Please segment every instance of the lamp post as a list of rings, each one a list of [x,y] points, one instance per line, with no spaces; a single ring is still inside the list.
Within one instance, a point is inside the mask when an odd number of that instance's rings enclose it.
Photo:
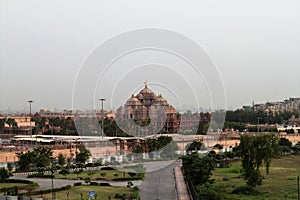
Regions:
[[[101,133],[102,140],[103,139],[104,127],[104,121],[103,108],[103,104],[106,99],[102,98],[98,99],[101,101],[101,107],[102,105],[101,110],[101,118],[102,122]]]
[[[30,120],[29,118],[30,122],[30,135],[32,138],[32,134],[31,121],[31,105],[33,102],[33,100],[28,100],[27,102],[29,103],[30,109]]]
[[[55,165],[55,161],[53,157],[52,161],[51,165],[52,164],[51,170],[52,174],[51,183],[51,189],[52,187],[51,191],[52,195],[52,200],[55,200],[56,199],[55,195],[56,197],[54,189],[54,175]]]
[[[257,116],[258,124],[257,128],[258,130],[258,134],[259,132],[259,120],[262,118],[258,117]]]

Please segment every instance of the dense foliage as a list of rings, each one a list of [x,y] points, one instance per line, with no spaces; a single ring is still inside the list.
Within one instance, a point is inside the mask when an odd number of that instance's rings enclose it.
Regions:
[[[242,164],[244,171],[243,176],[246,181],[248,187],[253,188],[262,183],[263,177],[260,171],[260,167],[264,165],[267,175],[269,172],[269,168],[271,163],[271,159],[279,155],[280,151],[279,141],[277,137],[273,134],[263,134],[258,136],[242,135],[241,138],[240,147],[242,159]]]
[[[183,169],[185,173],[187,179],[191,181],[194,185],[194,186],[206,184],[204,183],[212,183],[212,180],[210,179],[212,175],[212,171],[214,168],[214,164],[213,159],[212,159],[207,156],[202,157],[197,153],[192,153],[191,155],[187,155],[182,157]]]
[[[53,153],[51,149],[44,147],[37,147],[30,151],[29,151],[25,153],[21,152],[22,153],[16,153],[16,154],[18,158],[18,162],[19,170],[24,171],[26,171],[35,168],[44,168],[50,165],[50,161],[51,163]]]

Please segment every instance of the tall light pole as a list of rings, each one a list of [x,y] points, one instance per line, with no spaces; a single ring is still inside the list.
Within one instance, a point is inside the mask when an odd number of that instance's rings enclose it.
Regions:
[[[98,99],[101,101],[101,106],[102,104],[101,111],[101,118],[102,122],[101,133],[102,140],[103,139],[104,127],[104,121],[103,108],[103,104],[106,99],[102,98]]]
[[[28,100],[27,102],[29,103],[30,109],[30,119],[29,117],[30,123],[30,134],[32,138],[32,134],[31,121],[31,105],[33,102],[33,100]]]
[[[259,132],[259,120],[262,118],[258,117],[257,116],[258,124],[257,128],[258,130],[258,134]]]

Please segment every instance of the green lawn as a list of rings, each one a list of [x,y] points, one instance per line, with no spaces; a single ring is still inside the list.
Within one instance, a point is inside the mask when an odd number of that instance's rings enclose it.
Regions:
[[[21,187],[30,185],[31,184],[17,183],[0,183],[0,188],[8,188],[17,187]]]
[[[300,156],[286,156],[279,159],[274,159],[271,164],[270,172],[267,176],[263,167],[262,171],[265,178],[261,186],[255,187],[259,194],[255,196],[256,195],[250,195],[230,194],[235,188],[246,185],[241,172],[241,161],[234,162],[230,168],[216,168],[213,172],[213,177],[212,177],[215,181],[214,186],[220,188],[224,189],[228,197],[234,199],[240,199],[242,200],[253,199],[257,200],[268,199],[280,200],[285,199],[297,199],[297,176],[300,176]]]
[[[132,177],[126,172],[115,170],[99,170],[97,171],[83,172],[79,174],[78,175],[73,173],[66,175],[66,177],[60,174],[56,174],[55,177],[55,178],[59,178],[64,179],[64,178],[69,179],[75,179],[79,178],[84,180],[85,178],[90,177],[92,181],[93,180],[105,180],[110,181],[116,178],[136,178],[141,177],[138,179],[142,179],[143,178],[143,174],[139,176],[136,175]],[[105,173],[105,175],[103,174],[100,173]]]
[[[69,199],[72,200],[81,200],[81,195],[79,194],[82,194],[83,200],[87,200],[88,198],[88,193],[90,190],[94,190],[97,195],[97,200],[100,200],[105,199],[105,200],[109,199],[109,195],[113,200],[116,193],[117,194],[126,194],[126,199],[130,199],[130,194],[131,196],[133,192],[129,188],[123,187],[114,187],[94,186],[75,186],[77,187],[73,187],[69,190],[64,191],[56,192],[56,197],[57,199],[66,200],[67,198],[67,192],[69,192]],[[47,194],[43,194],[43,198],[47,198],[51,199],[51,195],[53,194],[49,193]],[[41,195],[37,195],[34,197],[41,197]]]

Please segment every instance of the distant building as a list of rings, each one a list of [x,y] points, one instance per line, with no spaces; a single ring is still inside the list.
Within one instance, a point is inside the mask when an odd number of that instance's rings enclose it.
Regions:
[[[9,120],[10,118],[10,124],[9,122],[5,122],[4,126],[5,127],[0,130],[0,134],[10,134],[14,135],[19,134],[23,134],[25,135],[32,134],[31,132],[35,127],[36,126],[35,122],[31,121],[31,117],[27,115],[19,116],[12,116],[8,115],[6,116],[1,116],[0,119],[5,119]]]
[[[253,106],[253,110],[256,111],[260,111],[269,112],[275,114],[276,112],[293,111],[298,111],[296,112],[300,113],[300,98],[290,98],[283,101],[275,102],[270,102],[258,104],[254,104]]]
[[[31,117],[29,116],[5,116],[0,117],[1,118],[12,119],[17,123],[17,127],[30,127],[30,125],[33,127],[35,126],[35,122],[32,122],[30,123]],[[10,127],[12,126],[7,123],[5,123],[5,127]]]
[[[159,117],[165,117],[165,122],[163,125],[165,131],[169,131],[173,132],[177,131],[179,126],[179,122],[177,118],[177,113],[175,108],[167,102],[167,101],[161,94],[157,95],[150,89],[146,83],[144,88],[136,95],[132,94],[132,95],[127,101],[124,105],[117,109],[117,117],[120,119],[131,119],[136,121],[141,122],[149,120],[150,112],[154,112],[154,116],[159,118],[152,119],[152,123],[153,123],[159,126],[161,121]],[[164,116],[160,116],[158,112],[159,112],[160,107],[164,109]]]
[[[299,118],[295,118],[295,116],[293,116],[288,120],[288,124],[291,125],[297,126],[300,127],[300,118],[298,117]]]
[[[49,109],[42,109],[39,111],[39,115],[42,117],[49,118],[62,118],[66,119],[69,118],[73,118],[74,116],[73,112],[71,111],[73,110],[65,110],[61,112],[57,111],[53,111]]]

